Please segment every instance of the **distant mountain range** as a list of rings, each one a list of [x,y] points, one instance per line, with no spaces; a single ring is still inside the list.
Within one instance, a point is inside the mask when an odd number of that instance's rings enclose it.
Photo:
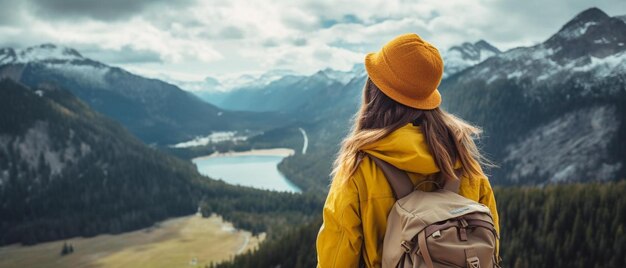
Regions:
[[[623,123],[626,118],[626,29],[623,17],[611,17],[595,7],[579,14],[543,43],[530,47],[521,47],[502,52],[483,41],[453,47],[445,53],[446,77],[439,86],[444,98],[443,108],[483,127],[485,131],[482,147],[501,167],[492,171],[492,180],[498,184],[538,184],[579,181],[602,181],[626,178],[626,127]],[[322,151],[316,160],[309,156],[293,156],[307,163],[332,159],[342,136],[346,134],[350,126],[349,120],[357,109],[366,75],[362,69],[356,68],[340,81],[332,78],[327,70],[303,77],[288,76],[274,81],[261,89],[242,89],[233,92],[231,100],[218,104],[232,109],[259,110],[277,109],[307,122],[311,154]],[[297,170],[298,160],[289,160],[282,167],[287,170]],[[318,174],[324,184],[327,179],[329,164]]]
[[[359,78],[365,76],[365,69],[363,64],[356,64],[350,71],[341,71],[328,68],[317,72],[311,75],[300,75],[282,70],[272,70],[258,77],[248,76],[241,76],[238,83],[228,80],[224,84],[212,77],[208,77],[203,81],[198,82],[170,81],[195,94],[208,102],[225,109],[232,110],[255,111],[289,111],[300,108],[310,102],[309,96],[315,93],[315,88],[339,88],[347,85],[355,78]],[[500,53],[498,49],[484,40],[473,43],[468,42],[452,47],[441,54],[445,61],[444,77],[454,74]]]
[[[52,83],[69,90],[96,110],[118,121],[146,143],[171,144],[209,134],[214,131],[232,130],[250,128],[262,128],[270,122],[276,123],[271,115],[262,115],[227,111],[205,102],[192,94],[173,85],[159,80],[145,78],[116,67],[112,67],[84,57],[76,50],[51,44],[42,45],[23,49],[0,48],[0,78],[7,77],[31,87],[36,87],[43,83]]]
[[[214,104],[221,104],[224,98],[228,97],[233,89],[250,88],[255,88],[260,89],[266,86],[270,83],[276,80],[286,76],[296,75],[296,73],[289,70],[278,69],[276,70],[271,70],[259,75],[245,74],[218,80],[219,79],[210,76],[201,81],[182,81],[166,76],[160,77],[165,81],[176,85],[185,90],[193,93],[207,102]]]
[[[259,111],[272,111],[291,112],[296,110],[300,110],[309,103],[315,102],[314,100],[324,96],[319,95],[321,89],[331,89],[343,87],[347,84],[356,76],[361,75],[364,71],[363,65],[355,65],[353,69],[345,72],[329,69],[321,70],[310,76],[296,75],[287,75],[273,81],[266,85],[253,84],[243,87],[231,90],[228,94],[221,102],[217,103],[220,107],[227,107],[232,110]]]

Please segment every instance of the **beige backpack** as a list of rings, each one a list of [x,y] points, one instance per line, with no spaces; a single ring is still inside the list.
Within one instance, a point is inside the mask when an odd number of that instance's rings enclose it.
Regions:
[[[428,268],[451,267],[486,268],[499,267],[499,258],[496,254],[496,241],[498,237],[489,208],[484,205],[464,197],[458,194],[459,183],[446,183],[443,188],[432,192],[425,192],[416,190],[408,176],[405,172],[377,158],[370,156],[373,161],[382,169],[397,199],[388,217],[386,233],[384,238],[382,268],[408,267],[415,268]]]

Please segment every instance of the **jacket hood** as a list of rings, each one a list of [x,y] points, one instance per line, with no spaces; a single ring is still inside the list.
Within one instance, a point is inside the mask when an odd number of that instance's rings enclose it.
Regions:
[[[440,172],[429,149],[420,127],[410,123],[394,131],[385,137],[373,143],[364,146],[361,150],[366,153],[378,158],[400,169],[408,172],[424,174],[431,174]]]

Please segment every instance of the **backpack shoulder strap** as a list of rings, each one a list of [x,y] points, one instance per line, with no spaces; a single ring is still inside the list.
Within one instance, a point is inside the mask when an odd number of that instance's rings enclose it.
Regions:
[[[393,192],[396,199],[401,199],[409,194],[414,191],[414,186],[407,173],[388,163],[378,158],[368,154],[368,155],[376,164],[380,168],[381,168],[387,180],[391,187]],[[456,193],[459,193],[460,183],[459,179],[452,181],[446,181],[443,186],[443,189]]]
[[[396,199],[400,199],[406,196],[412,192],[414,188],[413,184],[409,177],[405,172],[390,164],[382,160],[371,155],[368,155],[376,164],[379,168],[381,168],[387,180],[390,185]]]

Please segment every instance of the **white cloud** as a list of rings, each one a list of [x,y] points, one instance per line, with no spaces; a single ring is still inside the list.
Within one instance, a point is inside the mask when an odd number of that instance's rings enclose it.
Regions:
[[[122,1],[109,1],[104,4],[66,8],[62,5],[75,5],[77,0],[56,0],[44,3],[37,0],[0,0],[2,7],[13,7],[12,13],[0,12],[6,19],[0,18],[0,45],[24,47],[46,42],[58,43],[79,49],[88,48],[85,55],[149,75],[165,73],[177,78],[201,80],[206,76],[225,76],[233,73],[260,72],[273,68],[291,69],[298,72],[309,73],[328,67],[345,70],[362,61],[365,53],[374,51],[396,35],[408,32],[416,32],[442,50],[462,42],[484,39],[503,49],[540,42],[546,39],[577,13],[594,5],[613,15],[626,14],[626,6],[621,4],[621,0],[597,0],[592,3],[582,0],[527,1],[481,0],[423,0],[419,1],[399,0],[367,0],[359,1],[315,0],[292,1],[288,0],[261,1],[239,0],[220,1],[216,0],[187,0],[180,4],[170,1],[140,1],[117,15],[116,10],[127,8]],[[143,53],[138,56],[130,53]]]

